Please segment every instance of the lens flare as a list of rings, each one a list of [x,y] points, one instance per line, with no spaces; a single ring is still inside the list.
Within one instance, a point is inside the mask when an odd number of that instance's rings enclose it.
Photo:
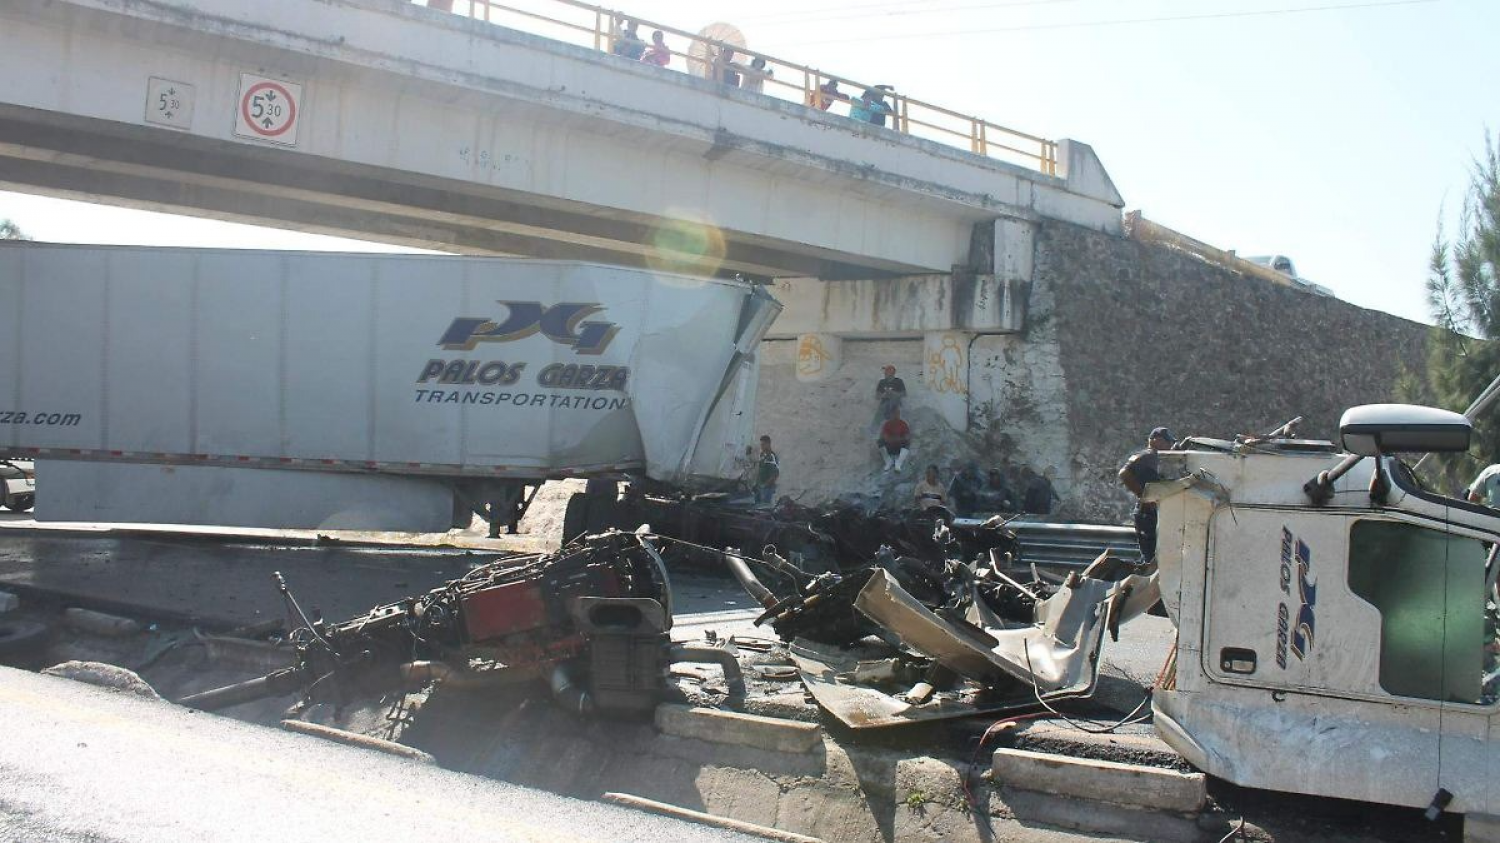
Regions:
[[[696,214],[670,213],[670,218],[656,225],[648,236],[649,250],[646,257],[649,267],[660,272],[713,277],[719,270],[725,257],[726,245],[722,231],[712,223],[695,218]]]

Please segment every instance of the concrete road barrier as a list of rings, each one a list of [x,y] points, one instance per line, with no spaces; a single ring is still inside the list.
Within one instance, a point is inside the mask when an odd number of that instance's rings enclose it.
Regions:
[[[432,755],[423,751],[398,743],[329,726],[310,722],[287,719],[280,722],[282,728],[289,731],[320,738],[353,747],[376,751],[424,764],[432,765],[436,763]]]
[[[134,635],[140,631],[141,627],[140,623],[132,619],[81,608],[67,608],[64,613],[64,621],[68,626],[81,631],[108,637],[124,637]]]
[[[1464,843],[1500,843],[1500,816],[1473,813],[1469,813],[1464,816]]]
[[[1191,814],[1202,809],[1206,800],[1206,777],[1200,773],[1182,773],[1177,771],[1108,761],[1070,758],[1065,756],[1001,748],[994,753],[992,764],[994,782],[1017,788],[1149,809]]]
[[[822,730],[820,725],[714,709],[664,704],[658,706],[655,713],[655,726],[664,734],[712,742],[732,744],[788,753],[805,753],[822,744]]]
[[[635,808],[646,811],[726,829],[785,843],[825,843],[821,839],[684,808],[625,793],[609,792],[603,795],[603,801]]]

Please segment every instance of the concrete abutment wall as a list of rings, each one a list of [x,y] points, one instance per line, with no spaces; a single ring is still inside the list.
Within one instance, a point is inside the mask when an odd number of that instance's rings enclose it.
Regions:
[[[1341,411],[1355,404],[1390,400],[1403,362],[1421,362],[1427,327],[1399,318],[1236,273],[1174,250],[1063,223],[1004,221],[976,234],[975,257],[983,283],[1007,294],[1009,319],[975,327],[936,285],[958,285],[962,276],[924,278],[927,295],[915,311],[872,285],[897,282],[798,282],[777,287],[788,308],[763,352],[757,429],[773,436],[782,459],[781,492],[809,504],[856,492],[905,507],[922,466],[938,463],[945,482],[962,463],[1034,469],[1052,475],[1065,516],[1095,520],[1121,520],[1131,503],[1114,476],[1118,466],[1155,425],[1168,425],[1180,436],[1264,432],[1297,415],[1305,416],[1304,436],[1332,438]],[[901,478],[883,474],[874,445],[874,388],[886,363],[896,366],[909,391],[904,411],[915,437],[911,465]],[[889,297],[878,319],[854,318],[850,300]]]

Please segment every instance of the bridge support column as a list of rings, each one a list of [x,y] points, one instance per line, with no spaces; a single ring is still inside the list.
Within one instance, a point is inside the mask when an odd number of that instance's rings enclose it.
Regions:
[[[1036,223],[1028,220],[1002,218],[976,224],[972,233],[967,266],[955,268],[954,328],[966,328],[978,333],[1019,333],[1024,331],[1033,277]]]

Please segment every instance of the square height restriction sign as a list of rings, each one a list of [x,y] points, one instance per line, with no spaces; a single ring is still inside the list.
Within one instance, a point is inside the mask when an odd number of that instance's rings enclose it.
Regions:
[[[302,86],[298,83],[241,73],[238,99],[235,110],[234,135],[286,145],[295,145],[302,103]]]

